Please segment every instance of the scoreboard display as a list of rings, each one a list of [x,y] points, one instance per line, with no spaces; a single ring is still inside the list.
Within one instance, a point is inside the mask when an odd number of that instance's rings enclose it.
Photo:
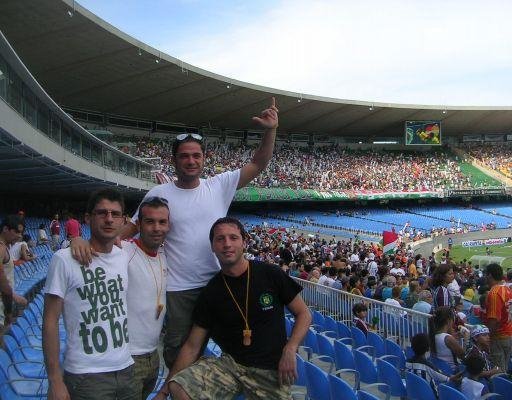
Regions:
[[[441,121],[405,121],[405,145],[441,145]]]

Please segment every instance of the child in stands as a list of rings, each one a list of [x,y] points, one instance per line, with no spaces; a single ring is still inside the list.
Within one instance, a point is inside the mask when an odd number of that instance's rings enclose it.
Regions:
[[[368,310],[367,306],[363,303],[356,303],[353,307],[352,311],[354,316],[353,321],[354,326],[358,328],[359,328],[366,336],[369,330],[369,327],[366,321]]]
[[[462,374],[461,372],[451,376],[444,375],[426,358],[426,354],[430,349],[430,341],[428,335],[424,333],[420,333],[411,338],[411,347],[415,355],[406,361],[406,370],[421,377],[428,382],[437,396],[437,383],[458,382],[462,379]]]

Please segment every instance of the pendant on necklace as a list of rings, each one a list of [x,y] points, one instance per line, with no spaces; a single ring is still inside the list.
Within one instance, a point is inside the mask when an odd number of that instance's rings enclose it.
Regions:
[[[243,330],[243,345],[246,346],[250,346],[251,344],[251,330]]]
[[[164,305],[159,303],[157,306],[156,311],[156,319],[158,320],[162,311],[163,311]]]

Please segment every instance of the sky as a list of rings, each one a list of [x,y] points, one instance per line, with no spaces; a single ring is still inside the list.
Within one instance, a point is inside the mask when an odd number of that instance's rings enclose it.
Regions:
[[[188,0],[79,0],[80,4],[119,29],[161,51],[193,65],[233,79],[298,93],[372,102],[422,104],[445,106],[512,106],[512,1],[476,0],[368,0],[362,1],[330,0],[228,0],[224,1]]]

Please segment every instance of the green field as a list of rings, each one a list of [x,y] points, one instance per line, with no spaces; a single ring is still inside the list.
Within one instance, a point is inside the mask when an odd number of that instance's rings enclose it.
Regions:
[[[486,246],[472,247],[471,248],[463,247],[460,245],[456,245],[458,246],[453,246],[450,255],[453,260],[457,263],[464,259],[470,260],[472,256],[478,255],[485,256],[486,254]],[[505,272],[508,268],[512,268],[512,243],[506,243],[502,245],[488,246],[491,252],[490,256],[503,257],[506,259],[501,264]],[[440,261],[442,252],[437,254],[436,259]]]

